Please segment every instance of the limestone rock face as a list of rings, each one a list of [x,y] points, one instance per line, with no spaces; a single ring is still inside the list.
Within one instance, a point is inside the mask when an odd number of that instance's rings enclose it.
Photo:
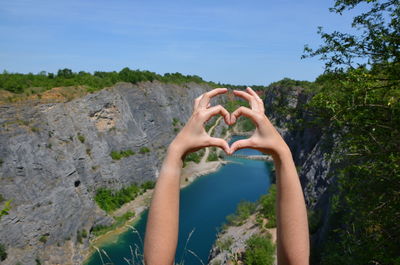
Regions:
[[[334,174],[335,168],[334,152],[340,139],[335,135],[331,133],[328,127],[310,125],[313,118],[307,111],[305,107],[313,95],[301,87],[291,87],[275,86],[266,91],[265,104],[266,114],[284,138],[291,150],[300,178],[308,209],[318,212],[321,224],[318,229],[312,236],[312,245],[318,245],[324,238],[328,223],[327,221],[329,213],[329,200],[332,195],[329,188],[335,180]],[[299,119],[303,121],[299,123],[295,121]]]
[[[82,244],[77,242],[77,233],[83,229],[88,231],[96,225],[108,225],[114,220],[99,209],[94,200],[95,191],[101,187],[119,189],[127,185],[157,178],[160,166],[167,147],[177,132],[173,124],[173,118],[184,124],[191,115],[194,98],[212,88],[206,86],[192,83],[179,86],[157,82],[145,82],[134,85],[127,83],[119,83],[110,88],[64,103],[4,105],[0,107],[0,194],[7,200],[12,199],[12,208],[9,215],[3,216],[0,222],[0,243],[6,247],[8,258],[0,264],[14,265],[19,262],[26,265],[35,264],[38,258],[42,264],[82,264],[82,251],[88,248],[88,238],[84,239]],[[119,160],[112,160],[110,152],[132,150],[136,154]],[[151,151],[143,154],[139,150],[143,147],[148,147]],[[219,97],[216,101],[224,101],[224,97]]]

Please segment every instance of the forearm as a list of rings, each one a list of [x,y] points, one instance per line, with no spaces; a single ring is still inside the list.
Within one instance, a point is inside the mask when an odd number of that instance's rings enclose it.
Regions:
[[[291,153],[288,147],[274,155],[274,159],[277,175],[277,216],[278,260],[279,264],[308,264],[309,260],[309,240],[307,216],[305,203],[300,182]]]
[[[147,265],[162,264],[173,264],[174,260],[178,237],[179,213],[180,176],[182,167],[182,162],[180,154],[170,146],[165,159],[161,168],[160,174],[156,184],[149,212],[145,237],[144,250],[145,262]]]

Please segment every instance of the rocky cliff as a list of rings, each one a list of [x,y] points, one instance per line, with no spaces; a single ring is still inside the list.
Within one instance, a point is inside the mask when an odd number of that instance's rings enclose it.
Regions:
[[[82,230],[90,231],[93,226],[110,224],[112,220],[94,202],[95,191],[101,187],[119,189],[127,185],[155,179],[167,147],[178,130],[177,126],[188,119],[192,111],[193,99],[211,88],[207,86],[193,83],[182,85],[165,84],[158,82],[146,82],[135,85],[128,83],[119,83],[114,86],[65,103],[40,104],[32,102],[0,106],[0,194],[7,200],[12,200],[12,208],[9,215],[3,216],[0,222],[0,243],[5,246],[9,257],[1,264],[37,264],[36,259],[43,264],[82,264],[82,253],[88,246],[88,238],[83,239],[82,245],[77,240],[77,234]],[[136,154],[114,161],[110,155],[112,151],[123,151],[131,150]],[[148,148],[150,152],[139,152],[142,147]]]
[[[266,90],[264,102],[266,114],[283,137],[290,148],[299,174],[310,216],[309,218],[312,249],[316,249],[319,244],[324,240],[328,227],[329,212],[330,208],[329,203],[332,193],[330,188],[335,180],[334,175],[335,164],[332,153],[338,141],[337,137],[329,132],[329,128],[324,128],[319,124],[314,122],[314,118],[310,112],[308,112],[306,105],[314,94],[302,86],[294,86],[280,85],[278,81],[277,85],[272,85]],[[209,264],[221,264],[222,260],[226,262],[232,258],[232,252],[237,256],[244,252],[245,248],[243,237],[246,238],[246,234],[263,233],[255,219],[249,218],[245,223],[246,227],[252,227],[245,233],[235,233],[239,228],[231,227],[224,231],[218,235],[218,240],[224,240],[227,238],[231,238],[233,242],[232,247],[222,250],[218,241],[214,245],[210,253]]]
[[[318,123],[306,107],[306,105],[314,94],[307,89],[299,86],[286,86],[276,85],[269,88],[266,92],[264,101],[266,110],[266,114],[277,128],[288,144],[292,152],[293,158],[297,167],[309,213],[313,217],[309,218],[310,224],[311,242],[312,246],[318,246],[325,236],[327,230],[329,213],[329,203],[332,193],[330,188],[335,181],[334,172],[335,168],[334,151],[339,139],[326,127]]]

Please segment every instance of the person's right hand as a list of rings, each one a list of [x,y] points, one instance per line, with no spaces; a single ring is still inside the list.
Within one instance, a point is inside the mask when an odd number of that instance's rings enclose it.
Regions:
[[[250,138],[236,141],[230,147],[230,154],[234,153],[237,150],[245,148],[249,148],[256,149],[266,154],[276,155],[289,150],[287,145],[281,136],[271,123],[265,114],[264,105],[262,99],[258,96],[256,92],[249,87],[247,87],[247,92],[235,90],[233,91],[235,95],[247,100],[250,104],[251,109],[242,106],[237,109],[231,114],[230,121],[231,124],[235,123],[239,116],[245,116],[251,119],[256,124],[256,129],[254,133]]]

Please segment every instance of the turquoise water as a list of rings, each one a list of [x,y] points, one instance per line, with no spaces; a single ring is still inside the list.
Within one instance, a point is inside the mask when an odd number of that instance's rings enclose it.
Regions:
[[[187,265],[194,265],[201,264],[199,258],[206,264],[211,247],[215,240],[218,230],[225,221],[226,216],[235,212],[237,204],[242,200],[255,201],[270,188],[270,168],[269,163],[264,161],[250,160],[239,158],[227,157],[226,159],[234,162],[223,166],[219,171],[201,177],[189,186],[181,190],[180,199],[180,214],[179,237],[176,258],[176,262],[183,262]],[[104,264],[127,265],[125,258],[132,260],[130,245],[135,251],[136,245],[142,254],[142,243],[139,237],[130,230],[120,235],[117,241],[102,246],[102,249],[106,251],[112,262],[103,254],[102,257]],[[138,222],[134,226],[138,231],[144,240],[144,235],[147,218],[147,210]],[[95,253],[90,259],[87,265],[92,265],[103,264],[98,253]],[[248,149],[238,150],[237,153],[248,155],[262,154],[259,151]],[[199,257],[196,257],[188,251],[184,251],[186,242],[186,248],[194,252]],[[192,234],[188,242],[188,238],[191,231]],[[240,137],[234,137],[233,142]]]

